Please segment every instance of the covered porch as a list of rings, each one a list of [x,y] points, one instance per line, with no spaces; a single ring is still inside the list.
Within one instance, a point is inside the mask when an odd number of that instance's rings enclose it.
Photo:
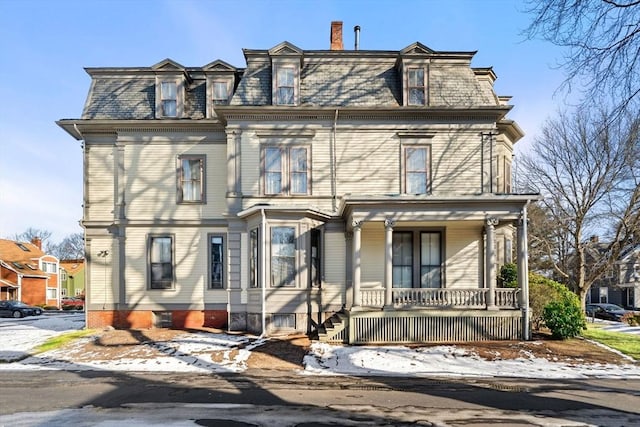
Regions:
[[[509,195],[482,195],[468,197],[464,199],[392,196],[380,198],[345,198],[342,210],[350,235],[350,259],[351,285],[344,313],[328,322],[336,340],[353,344],[466,341],[504,339],[529,339],[528,276],[526,226],[526,206],[533,196]],[[510,261],[503,256],[498,257],[496,227],[501,227],[503,253],[511,253],[508,236],[515,230],[516,238],[516,263],[518,271],[518,288],[499,288],[497,282],[498,262]],[[372,282],[371,270],[379,269],[380,280]]]

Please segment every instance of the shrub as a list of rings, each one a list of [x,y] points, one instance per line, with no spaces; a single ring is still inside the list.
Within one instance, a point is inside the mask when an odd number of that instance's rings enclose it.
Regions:
[[[502,266],[498,278],[498,282],[501,287],[510,288],[518,288],[517,275],[517,268],[516,264],[512,263],[507,263]]]
[[[577,336],[586,326],[584,315],[579,298],[564,285],[560,283],[531,272],[529,276],[529,298],[533,327],[538,331],[543,324],[550,329],[554,337],[562,339]]]
[[[555,300],[559,299],[562,291],[563,285],[559,283],[534,273],[529,273],[529,300],[532,323],[535,330],[539,330],[544,323],[543,312],[546,305]]]
[[[578,301],[576,302],[574,298],[567,298],[564,295],[561,299],[551,302],[544,307],[543,314],[544,321],[546,325],[551,331],[553,337],[559,339],[565,339],[574,337],[579,335],[586,326],[583,312]]]
[[[629,325],[630,326],[640,326],[640,314],[637,314],[633,312],[628,312],[622,317],[621,321]]]

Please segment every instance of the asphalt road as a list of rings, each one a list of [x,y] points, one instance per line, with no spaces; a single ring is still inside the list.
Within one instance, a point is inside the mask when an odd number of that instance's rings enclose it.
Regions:
[[[494,379],[462,379],[370,378],[303,376],[264,371],[239,374],[211,375],[139,373],[36,371],[3,371],[0,390],[0,425],[50,426],[120,425],[125,422],[129,425],[284,426],[402,426],[407,425],[472,426],[488,425],[515,426],[537,425],[552,426],[627,426],[640,425],[640,380],[571,380],[567,381]]]

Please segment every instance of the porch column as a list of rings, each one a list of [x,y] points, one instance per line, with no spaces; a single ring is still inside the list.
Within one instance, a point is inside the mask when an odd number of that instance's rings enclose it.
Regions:
[[[392,268],[393,270],[392,261],[392,252],[393,230],[395,223],[396,222],[390,219],[386,219],[384,223],[385,225],[385,283],[384,281],[385,289],[385,298],[384,309],[393,309],[392,285],[393,283]]]
[[[520,289],[520,304],[523,314],[523,340],[530,340],[529,315],[529,291],[528,268],[528,250],[527,227],[527,209],[525,205],[523,209],[522,214],[518,222],[517,231],[517,271],[518,285]]]
[[[499,223],[496,217],[490,217],[486,219],[485,231],[486,229],[486,247],[485,260],[486,264],[485,269],[485,286],[488,287],[487,306],[487,310],[496,310],[495,301],[496,275],[496,264],[495,241],[495,226]]]
[[[361,231],[362,221],[353,221],[353,240],[352,244],[353,252],[352,250],[353,266],[353,308],[360,307],[361,305],[360,281],[361,277]]]

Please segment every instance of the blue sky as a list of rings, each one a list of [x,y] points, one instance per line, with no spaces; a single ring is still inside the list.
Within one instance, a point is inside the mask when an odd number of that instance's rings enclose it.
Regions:
[[[286,40],[303,49],[329,49],[330,21],[343,21],[345,49],[352,49],[354,44],[353,26],[361,26],[360,48],[366,50],[399,50],[417,41],[435,50],[477,51],[472,65],[478,67],[492,66],[499,77],[495,85],[498,95],[510,95],[515,106],[509,117],[517,121],[527,135],[517,146],[517,152],[524,150],[537,133],[545,119],[559,108],[563,97],[553,95],[563,79],[562,72],[554,67],[562,52],[548,43],[525,40],[521,33],[532,18],[521,11],[525,7],[521,1],[499,0],[371,0],[367,1],[209,0],[192,1],[184,0],[0,0],[0,194],[0,237],[10,237],[30,227],[52,231],[52,241],[59,242],[68,234],[82,232],[78,223],[82,214],[82,153],[80,144],[58,127],[54,121],[64,118],[80,118],[90,83],[84,67],[150,66],[168,57],[186,66],[202,66],[219,58],[237,67],[245,67],[242,48],[268,49]]]

